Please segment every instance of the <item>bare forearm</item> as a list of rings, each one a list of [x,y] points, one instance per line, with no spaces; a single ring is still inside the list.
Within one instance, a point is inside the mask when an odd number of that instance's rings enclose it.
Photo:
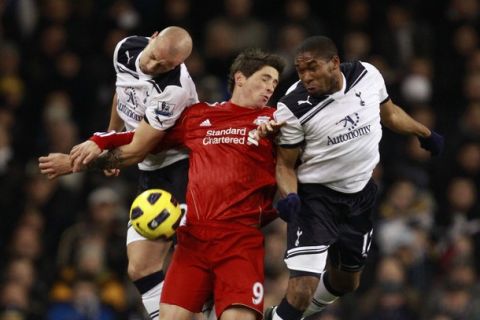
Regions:
[[[146,157],[142,154],[132,153],[127,152],[122,148],[116,148],[105,153],[100,156],[88,164],[87,170],[103,170],[123,168],[140,162]]]
[[[398,106],[394,105],[391,112],[382,117],[382,123],[388,128],[395,132],[406,135],[411,134],[415,135],[419,137],[426,137],[430,136],[431,132],[428,128],[414,119]]]
[[[297,178],[295,168],[295,164],[299,156],[300,152],[299,147],[291,148],[277,147],[277,153],[276,174],[277,184],[281,197],[286,197],[290,193],[297,193],[298,186],[297,182]]]
[[[284,166],[277,166],[276,171],[277,186],[281,196],[284,197],[290,193],[297,193],[298,186],[296,174],[295,170],[292,168],[288,168]]]

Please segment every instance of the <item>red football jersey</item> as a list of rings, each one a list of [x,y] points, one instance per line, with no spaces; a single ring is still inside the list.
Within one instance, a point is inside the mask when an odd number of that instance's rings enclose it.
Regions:
[[[272,202],[275,191],[275,160],[273,143],[271,139],[262,139],[257,143],[251,143],[248,138],[254,131],[260,123],[273,119],[274,109],[269,107],[254,109],[240,107],[230,102],[212,104],[201,103],[188,107],[162,142],[162,146],[182,144],[190,149],[190,165],[187,198],[188,211],[187,216],[187,224],[219,222],[228,222],[241,223],[247,225],[260,225],[271,219],[274,214],[272,207]]]

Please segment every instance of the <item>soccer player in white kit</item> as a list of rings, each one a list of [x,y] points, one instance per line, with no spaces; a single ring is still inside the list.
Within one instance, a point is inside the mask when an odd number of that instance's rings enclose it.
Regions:
[[[141,36],[131,36],[120,41],[115,48],[113,62],[116,73],[116,89],[108,131],[136,130],[135,140],[130,144],[116,150],[115,161],[107,168],[118,168],[137,163],[140,170],[138,192],[153,188],[165,189],[170,192],[183,205],[185,200],[188,171],[188,155],[186,150],[172,149],[153,155],[148,153],[163,137],[166,130],[173,126],[175,122],[186,107],[198,102],[198,98],[195,86],[183,62],[190,55],[192,48],[192,39],[185,29],[177,27],[169,27],[149,38]],[[171,245],[171,241],[157,240],[148,240],[140,235],[129,224],[127,237],[128,273],[130,277],[142,296],[142,301],[151,319],[158,319],[160,297],[164,279],[163,267],[164,261]],[[89,140],[74,147],[71,153],[74,166],[73,171],[77,171],[75,166],[80,167],[87,156],[101,152],[95,142]],[[71,172],[71,169],[56,168],[56,157],[68,157],[67,155],[53,154],[40,158],[40,169],[51,178]],[[118,174],[118,169],[112,169],[111,174]],[[100,135],[109,133],[97,133]]]
[[[185,30],[175,27],[166,29],[150,38],[135,36],[124,39],[117,44],[114,54],[114,67],[117,75],[116,86],[116,107],[112,112],[112,119],[108,130],[122,130],[120,126],[111,126],[116,115],[122,119],[126,130],[133,130],[141,126],[145,126],[152,137],[157,135],[156,129],[149,127],[152,122],[158,123],[163,130],[171,128],[184,108],[198,101],[195,86],[183,62],[188,56],[191,50],[191,39]],[[141,295],[143,303],[151,319],[158,319],[159,301],[164,279],[163,264],[172,242],[161,240],[148,240],[137,233],[129,223],[127,235],[128,273]],[[179,202],[184,204],[188,173],[188,155],[186,150],[173,149],[154,155],[149,154],[138,166],[140,170],[138,192],[154,188],[169,190]],[[156,138],[148,138],[156,141]],[[178,55],[174,54],[177,49]]]
[[[281,197],[277,206],[280,216],[288,222],[286,262],[290,275],[286,296],[278,306],[267,310],[265,319],[294,320],[317,313],[341,296],[358,288],[361,274],[371,244],[373,229],[372,214],[377,188],[371,177],[374,168],[379,161],[379,144],[382,134],[382,124],[398,133],[416,135],[420,140],[421,146],[435,155],[441,152],[443,145],[443,137],[414,120],[390,100],[382,75],[373,65],[360,61],[341,63],[334,43],[327,37],[317,36],[306,39],[297,50],[295,64],[300,80],[292,86],[278,104],[274,119],[278,122],[286,122],[277,136],[277,182]]]

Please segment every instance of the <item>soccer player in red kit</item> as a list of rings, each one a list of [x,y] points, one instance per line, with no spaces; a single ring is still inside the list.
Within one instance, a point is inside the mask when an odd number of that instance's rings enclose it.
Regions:
[[[273,142],[269,139],[256,139],[258,126],[272,121],[274,108],[265,107],[278,83],[279,76],[285,66],[283,60],[277,56],[256,50],[247,50],[236,58],[231,67],[229,79],[229,88],[232,92],[232,98],[227,102],[211,104],[205,103],[196,104],[186,109],[172,129],[161,142],[161,146],[185,145],[190,151],[190,164],[187,197],[188,210],[185,223],[177,229],[177,244],[167,274],[161,299],[160,319],[190,320],[194,312],[200,312],[205,301],[213,294],[216,313],[221,320],[238,319],[261,319],[263,308],[264,255],[263,236],[259,228],[275,216],[272,201],[276,189],[274,153]],[[102,168],[113,168],[116,156],[114,148],[91,163],[89,167]],[[108,135],[100,138],[114,141],[114,136]],[[104,140],[100,143],[105,146],[116,146]]]
[[[272,202],[275,191],[275,180],[272,142],[267,139],[253,140],[257,126],[272,119],[273,108],[265,107],[277,83],[281,68],[275,56],[257,56],[245,54],[239,56],[232,66],[231,79],[233,90],[232,100],[215,104],[200,103],[186,110],[166,138],[165,142],[185,145],[190,151],[189,183],[187,189],[188,213],[186,223],[177,230],[178,241],[166,280],[162,297],[160,319],[190,319],[191,313],[200,311],[205,300],[213,293],[217,315],[229,320],[228,312],[242,312],[244,319],[260,318],[263,307],[264,253],[262,232],[258,229],[265,219],[270,219],[273,213]]]

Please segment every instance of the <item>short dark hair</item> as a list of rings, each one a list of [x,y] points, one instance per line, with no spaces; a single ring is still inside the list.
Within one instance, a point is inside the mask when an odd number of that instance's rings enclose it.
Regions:
[[[234,77],[236,72],[240,71],[247,78],[265,66],[270,66],[277,70],[280,75],[283,71],[286,64],[283,58],[278,55],[264,52],[262,50],[255,48],[251,49],[247,49],[240,53],[235,59],[230,68],[230,71],[228,79],[228,87],[229,93],[232,93],[235,85],[235,81]]]
[[[330,38],[323,36],[313,36],[304,40],[299,46],[296,50],[296,56],[306,52],[310,52],[325,59],[329,60],[334,56],[338,56],[338,50],[334,42]]]

